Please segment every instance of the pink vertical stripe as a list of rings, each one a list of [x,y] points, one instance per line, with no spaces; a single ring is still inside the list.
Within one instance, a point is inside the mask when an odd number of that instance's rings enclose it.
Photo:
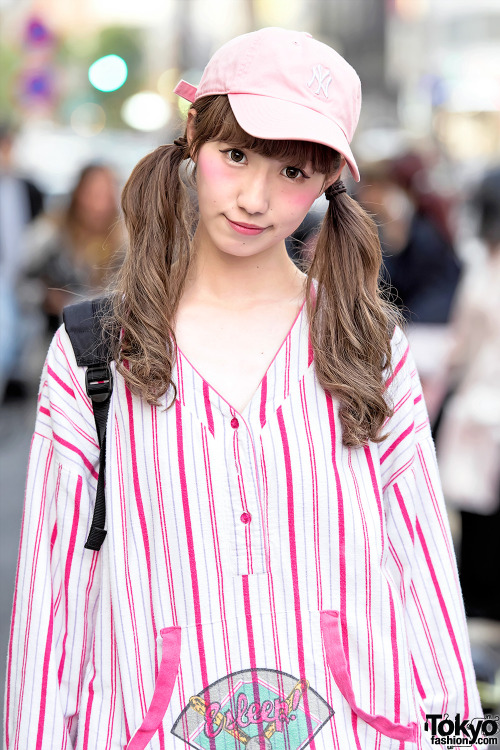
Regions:
[[[184,455],[182,416],[182,408],[178,399],[175,404],[176,411],[177,445],[178,462],[180,479],[183,511],[187,542],[195,615],[195,620],[202,685],[206,689],[209,684],[200,604],[200,592],[197,571],[195,549],[188,494]],[[210,750],[215,750],[215,739],[210,736]],[[205,702],[210,703],[209,690],[204,690]]]
[[[241,505],[243,512],[248,513],[248,506],[247,502],[240,457],[238,435],[237,430],[235,430],[233,434],[233,449],[235,465],[237,466],[238,478],[238,485]],[[247,563],[247,569],[249,574],[254,574],[253,565],[252,543],[251,528],[251,523],[247,523],[245,526],[245,536]]]
[[[151,624],[153,632],[153,636],[155,643],[157,638],[157,630],[153,604],[152,579],[151,556],[149,538],[138,472],[136,444],[132,395],[130,389],[126,387],[126,399],[128,411],[128,415],[130,444],[130,449],[134,490],[134,495],[137,505],[137,512],[140,523],[147,569],[149,593],[149,600],[151,615]],[[158,675],[158,660],[156,650],[155,651],[155,674]]]
[[[201,428],[206,481],[207,485],[207,492],[209,500],[209,508],[212,532],[212,537],[214,546],[219,604],[219,608],[223,637],[224,650],[227,675],[232,672],[231,664],[229,635],[227,625],[224,590],[224,584],[218,527],[214,499],[208,444],[207,440],[206,431],[202,424]]]
[[[153,436],[153,457],[156,489],[158,501],[158,510],[160,521],[162,544],[169,596],[172,620],[174,625],[178,626],[178,618],[175,597],[174,584],[167,524],[165,514],[165,504],[163,495],[162,480],[160,465],[159,449],[158,426],[157,418],[158,412],[156,406],[151,406],[151,416]],[[177,683],[179,696],[179,700],[182,705],[186,704],[184,689],[183,675],[181,665],[179,668]]]
[[[423,701],[426,697],[426,694],[418,673],[414,660],[412,655],[411,659],[415,680],[419,694]]]
[[[118,422],[115,422],[115,443],[117,455],[118,473],[118,491],[120,503],[121,517],[121,525],[123,552],[128,611],[129,611],[134,641],[134,652],[138,684],[139,697],[142,711],[145,712],[146,708],[146,703],[143,679],[136,615],[134,604],[132,583],[130,573],[128,542],[127,506],[123,481],[124,477],[121,438]]]
[[[414,544],[414,532],[409,516],[404,499],[400,490],[398,484],[394,484],[394,490],[402,516],[405,522],[411,540]]]
[[[384,515],[377,477],[375,470],[372,453],[369,445],[365,445],[364,451],[369,469],[370,475],[372,482],[373,492],[376,499],[380,522],[381,549],[383,554],[384,546]]]
[[[94,642],[92,652],[92,662],[93,672],[92,677],[89,682],[86,714],[85,719],[83,750],[89,750],[89,738],[90,724],[94,695],[94,683],[96,675],[95,654],[95,640]]]
[[[202,625],[201,620],[200,598],[194,541],[192,528],[184,458],[183,433],[181,406],[178,399],[175,404],[176,412],[177,438],[177,449],[183,509],[188,549],[188,553],[193,593],[193,598],[200,664],[202,683],[204,687],[208,686],[208,676]]]
[[[47,371],[53,380],[74,399],[75,399],[75,394],[73,390],[59,377],[49,365],[47,365]]]
[[[366,600],[365,611],[365,615],[367,634],[367,641],[370,695],[370,711],[373,712],[375,703],[375,675],[373,634],[372,591],[372,577],[371,562],[370,543],[366,519],[358,482],[352,463],[352,451],[349,450],[348,462],[356,492],[356,496],[360,517],[362,522],[364,543],[365,572],[364,576],[365,584],[365,594]]]
[[[293,487],[292,471],[288,440],[281,407],[278,408],[277,414],[283,447],[283,452],[285,464],[287,496],[288,523],[290,550],[290,558],[294,599],[294,606],[297,635],[297,642],[299,665],[299,677],[306,680],[305,669],[304,642],[303,637],[299,586],[298,579],[296,538],[295,533],[295,517]]]
[[[38,728],[36,744],[36,750],[41,750],[43,739],[43,735],[46,707],[48,683],[48,675],[51,651],[52,647],[53,627],[53,614],[51,609],[49,621],[49,625],[45,647],[42,674],[42,684],[40,704],[40,710],[38,724]]]
[[[110,676],[111,680],[110,713],[108,720],[108,728],[106,746],[105,750],[110,750],[113,737],[114,718],[116,709],[117,687],[117,656],[116,639],[113,618],[113,608],[111,603],[110,608],[110,626],[111,642],[109,648],[109,654],[111,666],[111,672]]]
[[[339,566],[340,604],[342,616],[342,634],[344,641],[348,664],[349,669],[348,646],[348,637],[347,628],[345,623],[347,592],[345,553],[345,535],[344,506],[342,490],[337,464],[336,453],[336,429],[332,395],[325,392],[331,437],[331,458],[334,471],[336,486],[339,542],[338,553]]]
[[[266,414],[267,392],[267,374],[265,374],[261,382],[261,391],[260,412],[259,410],[261,428],[265,426],[266,420]]]
[[[98,478],[98,473],[92,464],[82,451],[75,445],[69,442],[54,432],[53,437],[56,442],[72,451],[81,458],[84,464],[87,469],[97,481]]]
[[[262,442],[262,436],[260,436],[261,461],[263,486],[264,490],[265,522],[266,544],[266,555],[268,575],[268,587],[273,638],[273,644],[277,670],[281,672],[281,659],[276,612],[276,606],[272,565],[270,543],[269,534],[270,536],[269,517],[269,493],[266,462]]]
[[[394,718],[396,723],[399,723],[400,719],[400,691],[399,668],[398,646],[394,602],[391,590],[389,589],[390,620],[391,622],[391,641],[393,657],[394,694]]]
[[[401,433],[400,433],[396,439],[389,447],[382,456],[380,460],[380,464],[383,464],[388,457],[392,454],[403,440],[410,435],[411,435],[414,429],[414,423],[413,420],[409,426]]]
[[[308,445],[312,484],[312,497],[315,559],[316,581],[316,594],[318,611],[323,610],[323,588],[321,568],[320,531],[318,491],[318,481],[316,459],[310,421],[308,411],[305,384],[302,378],[300,385],[301,405],[305,431]],[[327,677],[327,697],[330,703],[333,703],[332,698],[331,681],[328,671],[324,647],[322,647],[323,663],[325,674]],[[338,748],[338,739],[336,733],[335,721],[330,723],[334,747]]]
[[[346,621],[347,584],[346,577],[345,546],[345,534],[344,503],[339,471],[338,470],[336,453],[337,449],[336,442],[336,428],[332,397],[330,393],[325,393],[331,438],[332,464],[334,471],[336,486],[338,518],[339,550],[338,549],[339,569],[340,605],[342,618],[341,626],[342,628],[342,635],[345,651],[345,658],[347,671],[350,680],[349,642]],[[351,719],[353,732],[358,750],[362,750],[361,749],[357,727],[357,716],[352,712]]]
[[[312,482],[312,496],[313,518],[315,561],[316,583],[316,594],[318,610],[322,610],[322,590],[321,567],[320,551],[319,522],[318,485],[316,459],[309,418],[304,383],[302,380],[300,386],[300,394],[301,398],[302,414],[307,441]]]
[[[248,575],[242,575],[242,582],[246,625],[247,633],[247,638],[249,650],[250,665],[252,670],[256,670],[256,656],[254,636],[250,600]],[[257,681],[252,681],[253,696],[255,705],[260,704],[260,700],[259,687]],[[261,750],[265,750],[265,740],[263,736],[263,727],[261,723],[258,728],[259,743]]]
[[[440,687],[443,693],[443,703],[441,709],[442,714],[446,712],[448,705],[448,693],[444,676],[441,668],[440,663],[434,642],[431,635],[427,621],[425,617],[425,612],[421,603],[413,581],[410,586],[410,591],[420,619],[421,626],[425,635],[428,652],[432,657],[432,662],[437,676],[439,680]]]
[[[295,516],[293,483],[290,450],[281,405],[277,411],[277,416],[283,448],[283,455],[285,464],[287,495],[288,525],[290,549],[290,563],[291,567],[297,639],[297,647],[300,679],[306,680],[305,669],[305,658],[299,585],[298,578],[298,562],[295,529]],[[306,690],[303,697],[308,734],[312,736],[312,727],[310,717],[308,695]],[[311,749],[315,748],[314,737],[311,741]]]
[[[85,593],[84,620],[84,627],[82,641],[84,645],[81,655],[78,688],[79,696],[84,675],[84,665],[87,654],[86,644],[87,644],[88,629],[90,624],[89,617],[89,602],[90,596],[94,583],[95,573],[98,559],[98,555],[97,551],[93,551],[88,580]]]
[[[64,668],[66,653],[66,645],[68,633],[69,601],[69,581],[71,573],[71,567],[75,548],[79,517],[82,488],[82,477],[79,475],[75,493],[75,501],[73,517],[65,569],[64,587],[65,597],[65,629],[62,647],[62,654],[58,671],[58,681],[60,685]]]
[[[59,350],[64,358],[66,371],[72,384],[74,385],[75,395],[79,394],[80,403],[85,406],[89,413],[90,418],[91,418],[93,422],[92,415],[93,410],[91,402],[75,373],[74,369],[62,344],[60,334],[57,332],[56,337],[58,350]]]
[[[432,483],[430,475],[421,446],[417,444],[417,452],[420,465],[422,469],[422,473],[425,479],[426,487],[430,498],[431,498],[435,513],[435,515],[438,521],[442,536],[442,538],[445,542],[449,559],[452,564],[452,569],[454,573],[457,590],[460,591],[460,587],[456,570],[454,553],[452,549],[452,546],[437,499],[435,490]]]
[[[468,718],[469,714],[469,706],[467,684],[464,667],[456,638],[440,586],[437,577],[425,538],[417,517],[416,524],[416,530],[434,586],[441,610],[458,664],[462,678],[464,691],[464,710],[463,719]]]
[[[310,366],[313,361],[314,357],[314,353],[312,345],[312,343],[310,335],[308,337],[308,366]]]
[[[387,379],[386,384],[386,388],[388,388],[404,365],[407,359],[409,352],[409,344],[404,353],[399,361],[396,366],[393,370],[392,375]]]
[[[242,575],[242,582],[244,605],[249,653],[250,665],[252,669],[256,669],[256,656],[251,609],[249,589],[248,575]],[[257,692],[257,696],[256,700],[258,700],[258,690]]]
[[[214,436],[214,421],[213,417],[212,408],[209,395],[209,386],[206,380],[203,379],[203,393],[207,422],[210,433]]]

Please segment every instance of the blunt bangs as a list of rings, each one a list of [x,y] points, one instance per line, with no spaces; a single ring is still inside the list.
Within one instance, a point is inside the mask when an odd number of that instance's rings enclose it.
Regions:
[[[193,108],[197,110],[196,125],[196,136],[192,145],[195,153],[199,151],[204,142],[217,140],[226,142],[237,148],[252,150],[263,156],[287,162],[289,166],[304,168],[310,164],[314,172],[326,175],[331,174],[337,170],[340,164],[340,153],[322,144],[310,142],[291,140],[270,140],[257,138],[249,134],[241,128],[236,119],[232,110],[227,96],[223,95],[203,97],[193,103]]]

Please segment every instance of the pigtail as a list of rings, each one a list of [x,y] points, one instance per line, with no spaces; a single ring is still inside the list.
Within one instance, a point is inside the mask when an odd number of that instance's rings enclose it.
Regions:
[[[385,397],[384,374],[391,366],[391,338],[396,320],[393,309],[382,299],[378,283],[382,257],[376,224],[358,204],[344,192],[334,191],[318,237],[314,256],[308,276],[307,300],[311,340],[314,353],[316,374],[323,388],[339,397],[344,445],[355,446],[364,444],[369,440],[381,441],[380,432],[384,422],[391,415],[391,408]],[[317,291],[311,295],[313,279],[318,280]]]
[[[116,289],[113,298],[113,323],[116,341],[116,330],[122,332],[114,354],[118,369],[131,389],[143,395],[149,403],[155,403],[171,384],[171,376],[176,354],[173,321],[182,292],[190,258],[190,241],[191,227],[187,210],[188,199],[180,173],[182,163],[189,155],[186,141],[184,137],[174,143],[161,146],[141,160],[134,169],[124,188],[122,195],[122,208],[129,239],[127,254],[118,275]]]

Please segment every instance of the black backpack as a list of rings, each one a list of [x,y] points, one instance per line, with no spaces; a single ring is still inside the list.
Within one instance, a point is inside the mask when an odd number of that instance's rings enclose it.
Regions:
[[[92,300],[84,301],[64,308],[63,315],[64,324],[72,344],[78,366],[86,367],[86,391],[92,402],[100,450],[98,479],[94,511],[90,531],[85,545],[86,549],[99,551],[107,533],[104,528],[106,511],[105,506],[105,472],[106,426],[113,383],[110,365],[110,339],[101,326],[101,319],[109,311],[110,301],[106,296]]]

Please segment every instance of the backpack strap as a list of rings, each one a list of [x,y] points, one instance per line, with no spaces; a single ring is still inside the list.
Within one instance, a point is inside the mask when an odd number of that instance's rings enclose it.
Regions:
[[[107,533],[105,529],[105,466],[106,444],[106,426],[113,383],[110,365],[110,343],[101,326],[101,319],[109,309],[110,301],[106,296],[92,300],[85,301],[66,307],[63,312],[63,320],[73,347],[77,364],[87,368],[85,378],[87,394],[92,401],[94,416],[100,449],[98,478],[95,505],[90,531],[85,545],[86,549],[99,551]]]

